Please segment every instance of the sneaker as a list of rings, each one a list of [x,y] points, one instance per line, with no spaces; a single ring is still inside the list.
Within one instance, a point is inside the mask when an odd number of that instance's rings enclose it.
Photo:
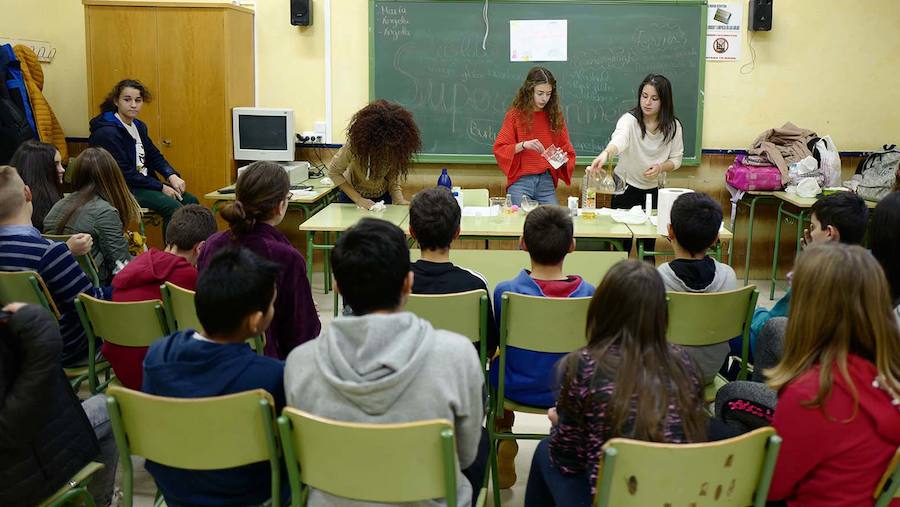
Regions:
[[[498,462],[498,480],[500,489],[510,489],[516,482],[517,478],[515,464],[515,458],[518,452],[518,443],[514,440],[501,440],[498,446],[497,456]]]

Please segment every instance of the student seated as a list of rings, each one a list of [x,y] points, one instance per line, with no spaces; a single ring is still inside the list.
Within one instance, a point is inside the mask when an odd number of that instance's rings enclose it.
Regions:
[[[785,500],[788,506],[815,505],[819,506],[872,505],[875,488],[900,443],[900,335],[892,312],[893,306],[887,281],[877,260],[861,247],[834,243],[814,246],[799,254],[793,280],[793,296],[787,326],[784,355],[776,367],[765,372],[770,387],[778,391],[778,402],[772,425],[783,439],[769,492],[769,500]]]
[[[566,209],[558,206],[546,205],[532,210],[526,217],[519,248],[528,251],[531,261],[531,270],[523,269],[516,278],[499,283],[494,290],[494,308],[497,322],[501,322],[502,295],[506,292],[545,297],[591,297],[595,288],[577,275],[566,275],[563,270],[564,257],[575,248],[573,223]],[[505,397],[520,404],[546,408],[552,407],[556,401],[553,378],[556,364],[565,354],[531,352],[511,347],[506,347]],[[514,459],[518,449],[515,440],[502,440],[499,445],[499,486],[504,489],[511,487],[516,481]],[[497,431],[510,431],[514,422],[514,412],[504,411],[503,417],[497,417]],[[498,360],[490,370],[490,380],[495,389],[498,381]]]
[[[525,507],[554,505],[570,507],[589,506],[594,495],[603,444],[611,438],[622,437],[654,442],[678,443],[704,441],[706,425],[701,379],[691,360],[682,348],[668,343],[666,337],[668,314],[663,281],[651,264],[635,260],[625,260],[612,267],[593,296],[587,315],[587,346],[566,355],[560,366],[559,400],[547,413],[552,424],[550,436],[539,443],[533,458],[525,496]]]
[[[279,265],[277,284],[279,297],[276,303],[276,317],[266,332],[265,355],[283,360],[294,347],[317,336],[321,326],[313,300],[304,257],[277,227],[285,217],[290,197],[290,185],[288,176],[282,167],[272,162],[262,161],[251,164],[236,181],[235,201],[222,209],[219,214],[229,225],[229,230],[211,235],[199,255],[198,266],[201,274],[214,254],[220,250],[238,245],[249,249],[258,255]]]
[[[872,254],[880,263],[885,273],[891,292],[891,297],[898,323],[900,323],[900,192],[894,192],[884,197],[878,204],[873,213],[869,239]]]
[[[165,234],[167,245],[163,252],[152,248],[138,256],[115,276],[112,283],[113,289],[112,299],[116,302],[128,302],[161,299],[160,286],[166,282],[170,282],[182,288],[195,291],[198,275],[195,262],[206,239],[216,231],[217,225],[212,213],[208,209],[196,204],[188,204],[176,210],[168,224]],[[111,364],[120,382],[130,389],[140,390],[142,379],[142,364],[148,347],[126,347],[104,342],[102,349],[103,355]]]
[[[487,281],[479,272],[456,266],[450,262],[449,254],[452,241],[460,236],[461,211],[457,202],[449,190],[443,187],[436,187],[420,191],[413,197],[410,208],[409,230],[411,237],[417,241],[421,249],[421,259],[411,264],[414,279],[412,294],[448,294],[481,289],[488,293]],[[493,314],[489,305],[487,347],[488,355],[492,356],[497,346],[498,333]]]
[[[32,197],[30,191],[12,166],[0,166],[0,271],[36,271],[45,283],[61,315],[59,322],[63,342],[62,357],[62,367],[71,367],[87,364],[88,344],[74,305],[74,298],[82,292],[98,298],[106,298],[104,291],[94,287],[80,267],[65,243],[54,242],[44,239],[32,224]]]
[[[288,405],[319,416],[338,420],[365,423],[395,423],[437,419],[447,419],[454,425],[459,469],[468,469],[465,477],[457,472],[458,506],[469,505],[473,492],[480,490],[487,445],[482,443],[482,400],[483,374],[468,339],[452,332],[435,329],[426,321],[402,309],[414,282],[405,235],[401,229],[383,220],[365,218],[340,236],[331,256],[335,286],[354,311],[354,316],[336,317],[317,339],[297,347],[288,357],[285,372],[285,386]],[[336,498],[322,491],[312,490],[308,505],[355,505],[360,502]]]
[[[10,160],[9,165],[15,167],[21,178],[31,190],[34,209],[32,220],[34,227],[43,232],[43,223],[45,217],[54,204],[63,198],[61,187],[65,170],[62,165],[61,155],[53,144],[41,142],[36,140],[27,140],[18,147]]]
[[[258,355],[246,343],[247,339],[259,335],[267,328],[273,317],[279,267],[242,248],[222,250],[214,257],[198,279],[195,299],[198,318],[204,329],[204,334],[194,330],[178,331],[152,344],[144,361],[143,391],[155,395],[186,398],[213,397],[261,388],[273,395],[276,413],[284,406],[283,361]],[[169,505],[260,505],[271,496],[271,471],[268,461],[230,469],[198,471],[173,468],[147,460],[146,466]]]
[[[730,291],[737,289],[736,275],[731,267],[717,261],[706,254],[707,250],[716,243],[722,222],[722,210],[719,204],[705,193],[693,192],[683,194],[676,199],[671,209],[671,221],[668,227],[668,237],[674,248],[675,260],[658,266],[666,291],[701,293]],[[730,348],[728,341],[717,344],[685,348],[700,370],[704,383],[712,382],[729,354]]]
[[[11,506],[38,505],[66,483],[83,467],[93,460],[105,466],[93,476],[88,489],[99,506],[109,505],[112,497],[118,459],[118,454],[103,395],[95,395],[80,403],[61,369],[60,359],[63,346],[56,320],[49,312],[39,306],[11,303],[2,308],[13,315],[0,323],[0,442],[0,505]]]

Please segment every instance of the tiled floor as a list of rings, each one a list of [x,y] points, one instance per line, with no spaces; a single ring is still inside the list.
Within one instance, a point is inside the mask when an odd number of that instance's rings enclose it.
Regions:
[[[504,506],[518,507],[523,505],[525,491],[531,460],[537,441],[523,440],[519,442],[519,451],[516,458],[517,482],[511,489],[502,491],[501,495]],[[134,503],[135,507],[152,507],[155,489],[152,479],[143,468],[143,459],[133,458],[135,477],[134,485],[136,494]],[[332,294],[323,294],[322,273],[315,273],[313,287],[313,295],[318,306],[323,328],[332,320],[333,298]],[[515,431],[525,433],[540,433],[549,431],[549,422],[545,416],[521,413],[516,415]],[[775,301],[769,301],[767,296],[769,281],[754,280],[750,282],[760,288],[759,306],[770,307],[784,294],[784,287],[776,287]],[[488,504],[493,505],[490,494]],[[121,484],[120,479],[116,484]]]

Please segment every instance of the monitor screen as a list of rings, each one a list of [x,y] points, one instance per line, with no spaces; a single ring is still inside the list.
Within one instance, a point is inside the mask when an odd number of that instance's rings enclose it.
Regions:
[[[283,116],[243,115],[239,115],[239,130],[240,148],[246,150],[284,150],[288,145],[287,117]]]

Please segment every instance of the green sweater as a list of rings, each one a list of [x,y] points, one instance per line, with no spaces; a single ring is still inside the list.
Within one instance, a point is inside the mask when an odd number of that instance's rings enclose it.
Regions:
[[[106,201],[95,195],[91,200],[84,204],[70,219],[61,233],[66,234],[87,233],[93,237],[93,246],[91,254],[97,265],[101,287],[110,285],[114,274],[117,270],[117,260],[124,266],[132,259],[128,249],[128,243],[123,233],[122,223],[118,211]],[[57,225],[79,199],[79,193],[75,192],[66,196],[51,208],[44,220],[44,231],[48,234],[56,234]]]

